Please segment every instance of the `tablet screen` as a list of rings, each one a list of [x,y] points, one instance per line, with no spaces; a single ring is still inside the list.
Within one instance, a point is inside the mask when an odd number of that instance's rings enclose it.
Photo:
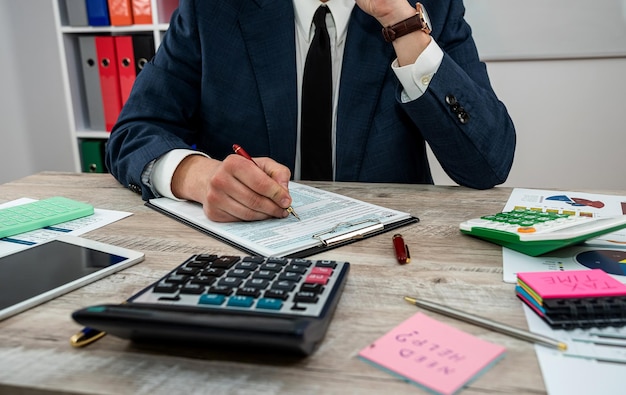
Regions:
[[[69,243],[56,240],[38,245],[0,258],[0,311],[9,307],[65,285],[79,279],[124,261],[129,258]]]

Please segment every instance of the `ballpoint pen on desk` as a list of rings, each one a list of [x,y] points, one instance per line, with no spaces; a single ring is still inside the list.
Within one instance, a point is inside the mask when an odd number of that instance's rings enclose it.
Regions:
[[[253,159],[241,146],[237,144],[233,144],[233,151],[237,154],[251,161],[256,164],[256,163]],[[290,205],[286,210],[295,217],[299,220],[300,220],[300,218],[295,211]]]
[[[436,303],[405,296],[404,299],[408,302],[422,308],[454,318],[476,325],[523,340],[559,349],[561,351],[566,351],[568,346],[564,343],[554,339],[500,323],[481,317],[477,316]]]
[[[92,344],[106,335],[107,332],[96,329],[88,327],[84,327],[78,332],[70,337],[70,344],[76,348],[80,348]],[[126,301],[121,304],[128,303]]]
[[[405,243],[401,234],[395,234],[392,238],[393,243],[396,256],[399,264],[405,264],[410,262],[410,255],[408,247]]]
[[[74,347],[79,348],[93,343],[106,335],[106,332],[95,329],[85,327],[70,338],[70,344]]]

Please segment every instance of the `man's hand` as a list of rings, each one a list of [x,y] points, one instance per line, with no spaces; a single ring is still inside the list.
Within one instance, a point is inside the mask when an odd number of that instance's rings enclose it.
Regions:
[[[356,3],[363,11],[377,19],[381,24],[381,26],[389,26],[401,21],[415,14],[415,9],[409,4],[407,0],[356,0]]]
[[[292,201],[288,191],[288,183],[291,175],[288,168],[268,158],[255,158],[254,162],[240,156],[232,154],[220,161],[199,155],[191,155],[184,159],[177,168],[172,179],[172,191],[176,197],[201,203],[208,218],[217,222],[250,221],[267,219],[273,217],[283,218],[290,214],[285,209],[290,206]]]
[[[411,6],[407,0],[355,0],[357,5],[365,12],[378,20],[383,27],[390,26],[402,21],[416,14],[416,9]],[[393,46],[397,57],[398,65],[403,66],[413,64],[431,41],[431,37],[427,34],[421,31],[417,31],[401,37],[393,41]]]

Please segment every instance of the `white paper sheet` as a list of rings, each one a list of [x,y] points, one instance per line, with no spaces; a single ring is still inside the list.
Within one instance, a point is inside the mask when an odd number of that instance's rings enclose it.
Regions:
[[[535,349],[542,372],[547,391],[551,395],[593,394],[616,395],[625,393],[623,381],[626,376],[626,328],[599,328],[568,330],[554,330],[534,312],[520,301],[524,309],[530,331],[563,341],[568,345],[568,350],[564,352],[538,345]],[[626,283],[626,230],[621,230],[588,241],[582,245],[567,247],[536,258],[503,247],[503,281],[516,284],[518,272],[529,271],[560,271],[589,269],[599,267],[621,282]],[[626,197],[620,196],[544,190],[522,189],[515,187],[503,211],[508,211],[519,207],[548,209],[594,216],[599,218],[626,214]]]
[[[626,375],[626,328],[578,329],[572,331],[560,330],[554,330],[529,308],[523,305],[530,331],[544,335],[565,342],[568,346],[568,350],[564,352],[539,345],[534,346],[536,352],[548,394],[555,395],[590,394],[617,395],[624,394],[624,379]],[[603,342],[616,344],[612,346],[598,344]]]
[[[25,249],[42,242],[56,238],[61,235],[66,234],[78,236],[106,225],[114,222],[133,214],[129,212],[116,211],[94,208],[94,214],[89,216],[69,221],[52,226],[0,239],[0,257],[21,250]],[[35,201],[35,199],[27,198],[20,198],[0,205],[0,208],[10,207]]]
[[[601,268],[620,281],[626,283],[626,228],[590,240],[579,246],[568,247],[537,257],[532,257],[503,247],[503,281],[514,284],[517,280],[516,273],[525,271],[581,270],[587,268]],[[515,188],[512,192],[503,211],[510,211],[517,207],[536,208],[564,211],[601,218],[626,214],[626,197],[622,196],[543,190]]]
[[[338,194],[291,182],[289,189],[292,199],[292,206],[300,217],[300,221],[292,216],[285,218],[251,222],[216,223],[207,219],[200,204],[184,201],[176,201],[166,198],[151,199],[150,203],[191,223],[226,239],[235,244],[264,256],[284,256],[321,245],[320,239],[326,239],[330,236],[345,234],[351,231],[360,230],[373,225],[387,225],[411,218],[410,214],[371,204]],[[314,238],[317,233],[321,238]]]

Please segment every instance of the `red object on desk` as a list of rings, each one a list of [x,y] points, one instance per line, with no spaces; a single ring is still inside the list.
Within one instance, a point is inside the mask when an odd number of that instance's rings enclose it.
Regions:
[[[401,264],[405,264],[410,262],[410,254],[408,248],[403,239],[402,235],[398,234],[395,234],[392,239],[397,260]]]

